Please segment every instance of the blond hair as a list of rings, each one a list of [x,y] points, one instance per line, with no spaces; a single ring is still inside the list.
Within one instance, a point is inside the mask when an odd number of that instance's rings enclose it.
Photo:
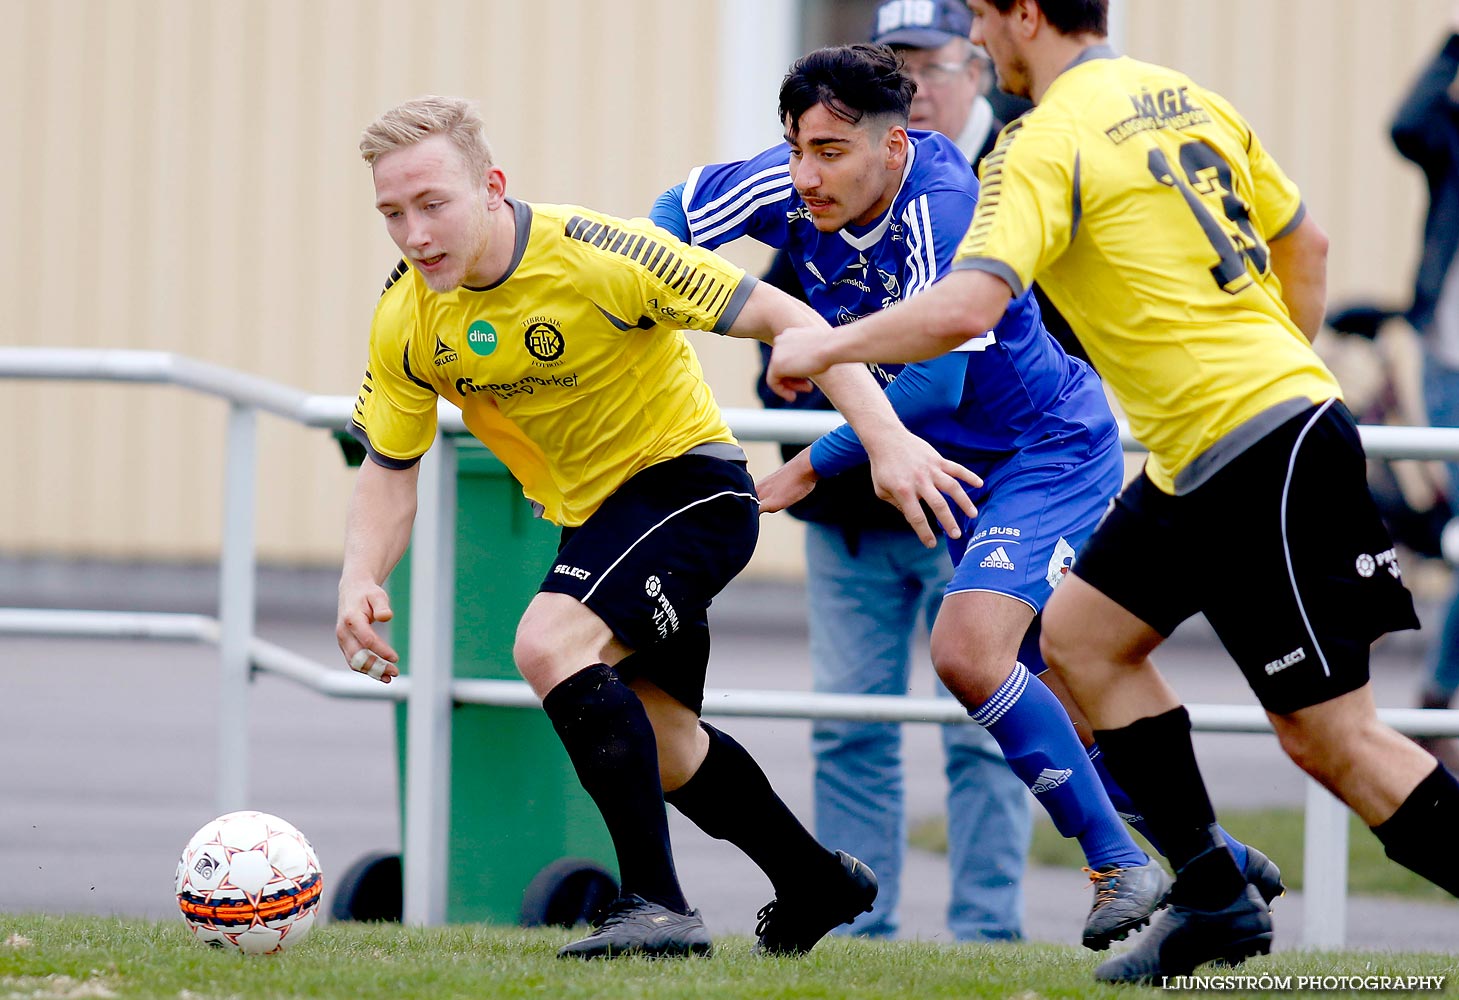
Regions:
[[[363,131],[359,146],[361,154],[366,163],[373,166],[378,157],[392,151],[410,146],[433,136],[442,135],[448,138],[462,154],[474,177],[482,175],[493,163],[490,149],[485,139],[483,122],[474,104],[464,99],[427,95],[404,103],[382,114]]]

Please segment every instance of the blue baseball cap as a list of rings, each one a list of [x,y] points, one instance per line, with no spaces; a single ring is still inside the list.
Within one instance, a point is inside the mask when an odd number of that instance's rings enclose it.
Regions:
[[[871,40],[874,44],[907,46],[917,48],[938,48],[957,38],[968,38],[972,25],[972,13],[964,0],[888,0],[878,7]]]

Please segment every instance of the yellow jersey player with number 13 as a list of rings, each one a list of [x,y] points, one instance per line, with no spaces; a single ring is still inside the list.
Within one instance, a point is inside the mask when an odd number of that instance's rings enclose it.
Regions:
[[[1078,317],[1085,347],[1127,414],[1133,433],[1153,454],[1146,471],[1161,491],[1185,493],[1207,477],[1222,454],[1206,455],[1213,444],[1259,415],[1268,414],[1243,432],[1250,440],[1298,409],[1339,395],[1339,385],[1314,352],[1285,305],[1268,244],[1296,231],[1306,216],[1300,195],[1248,125],[1225,100],[1172,70],[1094,50],[1058,79],[1033,112],[1009,125],[983,167],[981,208],[959,248],[954,268],[982,269],[1025,287],[1036,273],[1061,313]],[[1043,239],[1029,240],[1028,220],[1039,220]]]
[[[1150,453],[1144,472],[1123,489],[1044,610],[1041,650],[1092,724],[1106,764],[1155,833],[1177,876],[1167,908],[1130,950],[1101,965],[1097,979],[1153,983],[1216,959],[1233,963],[1270,950],[1272,916],[1221,840],[1192,748],[1189,716],[1148,657],[1183,620],[1203,612],[1255,691],[1289,757],[1358,812],[1394,859],[1455,894],[1459,883],[1446,848],[1459,819],[1459,784],[1433,757],[1377,719],[1369,679],[1369,646],[1381,633],[1418,626],[1389,538],[1367,489],[1362,444],[1335,380],[1312,350],[1324,303],[1327,238],[1250,126],[1225,100],[1176,71],[1118,56],[1106,43],[1107,0],[972,0],[972,41],[988,49],[1003,89],[1032,99],[1037,107],[1005,130],[982,166],[982,198],[948,276],[923,294],[842,328],[835,339],[800,327],[778,337],[770,369],[772,382],[812,374],[837,361],[911,362],[945,351],[992,328],[1011,300],[1037,280],[1074,328]]]

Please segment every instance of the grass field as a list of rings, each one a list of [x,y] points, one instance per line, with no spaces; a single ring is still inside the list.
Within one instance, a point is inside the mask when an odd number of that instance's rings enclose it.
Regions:
[[[1353,815],[1349,832],[1349,894],[1414,899],[1455,904],[1452,896],[1387,858],[1377,838]],[[1222,811],[1220,819],[1232,835],[1263,850],[1279,864],[1288,888],[1301,889],[1303,884],[1303,816],[1301,810],[1263,810],[1259,811]],[[1061,837],[1049,822],[1040,816],[1036,825],[1030,857],[1031,863],[1078,868],[1085,862],[1076,842]],[[911,833],[912,843],[927,850],[946,852],[946,820],[938,819],[919,824]]]
[[[395,925],[330,925],[319,927],[293,950],[278,956],[250,958],[201,946],[190,938],[180,921],[159,923],[98,917],[0,916],[0,996],[9,1000],[68,998],[168,998],[172,1000],[218,1000],[297,997],[375,1000],[526,998],[634,998],[638,1000],[741,1000],[745,998],[986,998],[1125,997],[1155,995],[1156,991],[1098,986],[1091,977],[1100,957],[1080,949],[1052,945],[944,946],[907,942],[827,941],[804,959],[763,959],[751,955],[749,938],[724,938],[711,960],[563,962],[553,954],[569,932],[460,926],[406,931]],[[1343,953],[1288,953],[1247,963],[1234,973],[1249,976],[1449,976],[1442,996],[1459,993],[1453,956]]]

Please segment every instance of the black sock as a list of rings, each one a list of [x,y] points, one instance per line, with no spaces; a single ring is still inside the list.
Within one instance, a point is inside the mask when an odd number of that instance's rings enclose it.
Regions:
[[[665,795],[665,799],[712,837],[730,842],[744,852],[767,874],[779,898],[814,885],[841,869],[835,854],[817,842],[772,789],[767,777],[748,751],[730,736],[701,721],[710,741],[707,756],[695,774],[682,787]]]
[[[1389,858],[1420,875],[1452,894],[1459,897],[1459,874],[1448,855],[1449,838],[1459,826],[1459,783],[1452,774],[1440,763],[1413,791],[1388,820],[1371,829],[1383,844]]]
[[[1188,714],[1183,706],[1155,716],[1144,718],[1120,729],[1095,732],[1108,769],[1145,818],[1177,875],[1173,901],[1198,909],[1221,909],[1243,892],[1246,882],[1218,831],[1213,810],[1194,755]]]
[[[580,782],[598,806],[613,841],[619,864],[623,894],[631,893],[683,914],[689,910],[674,869],[653,730],[640,698],[607,666],[600,663],[583,669],[555,686],[543,700],[543,706],[576,769]]]

